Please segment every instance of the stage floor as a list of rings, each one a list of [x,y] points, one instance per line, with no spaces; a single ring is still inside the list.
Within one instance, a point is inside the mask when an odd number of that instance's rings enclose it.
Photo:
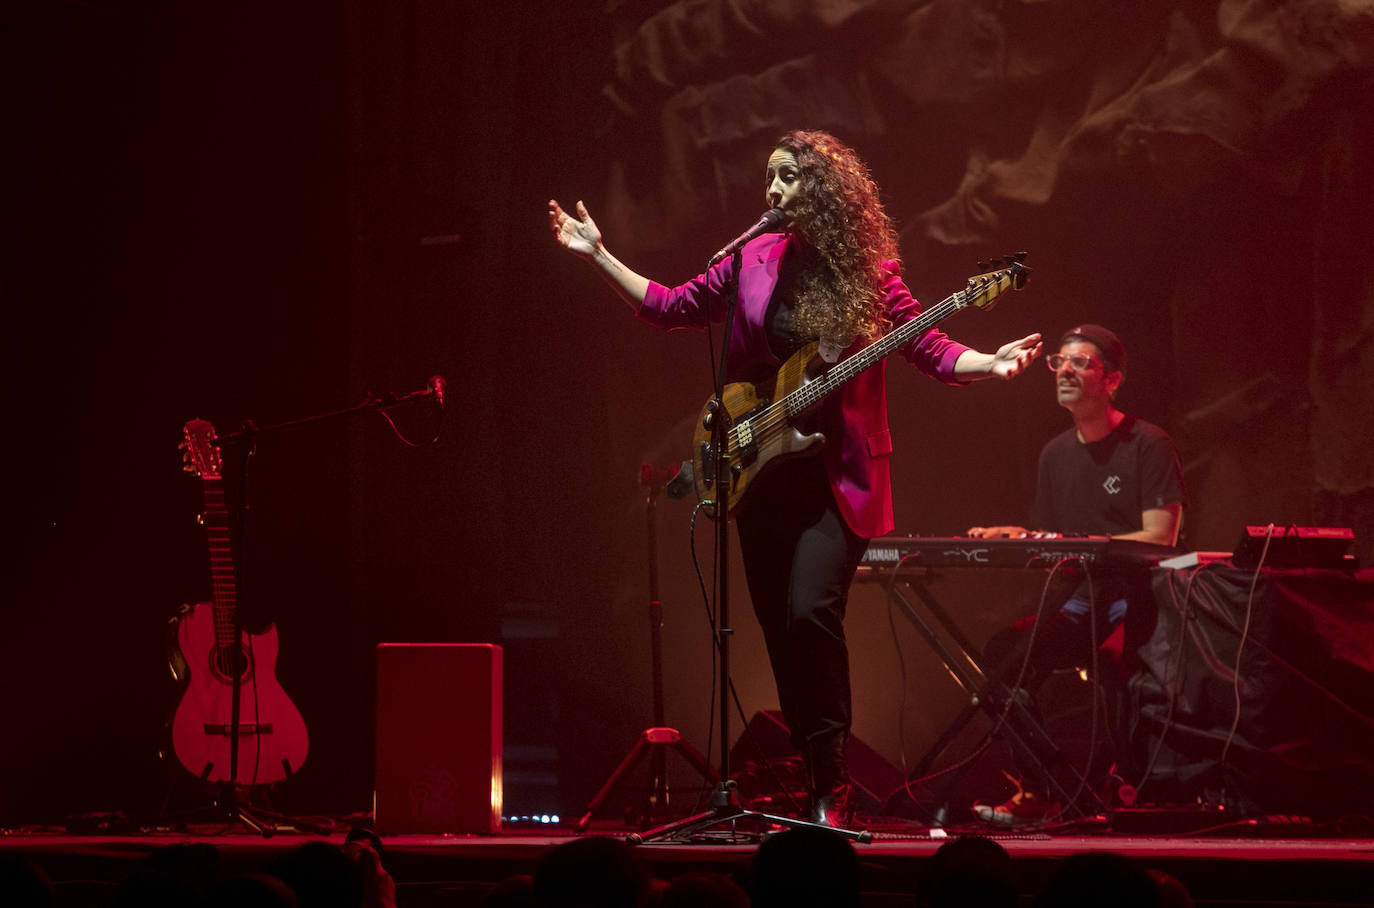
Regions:
[[[1058,863],[1070,855],[1091,851],[1116,851],[1147,867],[1166,872],[1183,882],[1199,906],[1346,906],[1374,904],[1374,838],[1286,838],[1099,834],[1095,835],[993,835],[1012,855],[1024,904],[1029,905]],[[280,856],[307,841],[324,838],[341,843],[345,828],[330,836],[279,833],[271,836],[200,827],[189,831],[81,836],[30,830],[9,830],[0,836],[0,850],[25,854],[53,877],[58,907],[81,908],[103,905],[119,883],[147,854],[164,845],[193,842],[215,845],[226,873],[265,869]],[[542,829],[487,835],[409,835],[384,837],[385,863],[396,882],[399,908],[475,905],[490,885],[513,874],[530,872],[543,852],[575,836],[569,832]],[[886,828],[876,831],[872,842],[855,844],[861,860],[865,906],[913,906],[923,865],[947,838],[920,828]],[[708,870],[746,878],[758,844],[754,842],[733,844],[720,835],[717,840],[680,844],[644,843],[634,848],[656,878],[664,881],[682,872]],[[590,834],[623,835],[624,830],[598,828]]]

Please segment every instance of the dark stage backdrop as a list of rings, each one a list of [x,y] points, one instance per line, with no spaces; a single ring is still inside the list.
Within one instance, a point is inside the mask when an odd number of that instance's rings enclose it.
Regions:
[[[380,641],[482,641],[506,646],[507,800],[513,808],[578,812],[651,717],[647,574],[641,467],[679,461],[710,383],[704,335],[662,335],[634,322],[596,277],[549,241],[543,203],[584,198],[622,259],[667,284],[683,280],[762,210],[762,164],[776,137],[790,127],[828,128],[865,154],[900,230],[908,282],[922,299],[939,300],[989,256],[1029,249],[1035,272],[1029,290],[948,323],[949,333],[982,347],[1091,319],[1116,328],[1131,352],[1122,405],[1175,434],[1190,482],[1187,546],[1228,550],[1244,522],[1354,524],[1368,555],[1374,482],[1371,376],[1374,14],[1367,5],[1335,2],[747,2],[252,2],[221,7],[152,0],[23,1],[7,5],[4,309],[7,515],[0,762],[0,823],[59,822],[70,813],[121,810],[142,817],[197,801],[182,772],[157,760],[174,692],[164,664],[164,626],[177,605],[209,594],[197,483],[179,471],[179,427],[198,416],[226,431],[321,413],[446,376],[449,401],[438,446],[407,448],[375,413],[261,438],[250,466],[242,599],[249,624],[280,629],[279,676],[313,735],[308,764],[275,798],[287,810],[334,813],[367,809],[372,776],[373,647]],[[1041,366],[1018,382],[949,390],[897,364],[889,370],[899,531],[937,535],[1027,516],[1038,448],[1067,424]],[[914,640],[895,650],[880,595],[863,589],[853,601],[858,732],[894,762],[923,748],[959,705],[956,691]],[[660,508],[669,722],[706,748],[712,676],[707,627],[688,556],[688,504]],[[734,593],[736,682],[747,713],[774,705],[760,641],[741,584]],[[1014,590],[957,591],[979,635],[1026,607]],[[407,437],[428,440],[436,414],[421,404],[394,414]]]

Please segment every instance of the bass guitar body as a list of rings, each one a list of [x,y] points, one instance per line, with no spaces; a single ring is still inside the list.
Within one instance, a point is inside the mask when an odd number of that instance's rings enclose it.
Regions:
[[[726,448],[725,467],[729,476],[729,487],[725,498],[728,514],[742,500],[754,481],[769,467],[785,459],[818,452],[825,441],[824,434],[806,431],[804,415],[820,398],[804,401],[805,395],[796,393],[823,374],[828,366],[818,354],[818,343],[813,342],[794,353],[779,369],[770,384],[734,383],[724,386],[722,397],[726,418]],[[708,513],[714,514],[718,488],[715,478],[718,465],[713,433],[717,417],[713,401],[702,410],[693,439],[693,474],[698,497],[709,504]]]
[[[235,674],[239,682],[239,707],[236,782],[245,785],[271,784],[296,773],[308,754],[308,738],[303,718],[274,676],[279,640],[274,626],[259,634],[242,633],[239,660],[234,666],[233,647],[224,645],[225,627],[218,626],[214,604],[207,602],[198,604],[181,616],[177,623],[174,671],[182,670],[186,686],[172,720],[172,740],[174,751],[182,765],[205,781],[220,782],[231,781],[231,739]]]

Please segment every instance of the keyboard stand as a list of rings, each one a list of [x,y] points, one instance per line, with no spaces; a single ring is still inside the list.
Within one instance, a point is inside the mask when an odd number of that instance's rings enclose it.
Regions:
[[[891,584],[891,595],[899,608],[939,657],[953,677],[969,695],[969,704],[965,706],[908,774],[909,781],[922,779],[935,761],[963,730],[979,711],[985,712],[994,723],[1007,711],[1002,733],[1015,739],[1052,786],[1052,794],[1067,808],[1073,803],[1086,815],[1105,813],[1106,807],[1053,741],[1041,723],[1024,703],[1013,697],[1000,676],[991,672],[979,650],[966,636],[924,583],[925,572],[903,570],[899,583]],[[953,653],[918,609],[906,590],[913,594],[927,612],[937,620],[958,651]],[[942,805],[971,766],[971,762],[953,775],[941,790],[936,802]],[[1076,800],[1060,778],[1062,768],[1072,775],[1071,785],[1082,791]]]

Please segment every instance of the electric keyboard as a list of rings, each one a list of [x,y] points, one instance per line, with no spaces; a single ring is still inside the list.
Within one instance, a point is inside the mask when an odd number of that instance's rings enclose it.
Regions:
[[[887,536],[871,539],[859,565],[872,571],[895,567],[899,562],[905,567],[964,568],[998,567],[1007,568],[1049,567],[1066,558],[1121,567],[1149,567],[1178,554],[1177,548],[1132,540],[1121,540],[1106,536],[1081,535],[1061,535],[1054,537],[1001,538]]]

